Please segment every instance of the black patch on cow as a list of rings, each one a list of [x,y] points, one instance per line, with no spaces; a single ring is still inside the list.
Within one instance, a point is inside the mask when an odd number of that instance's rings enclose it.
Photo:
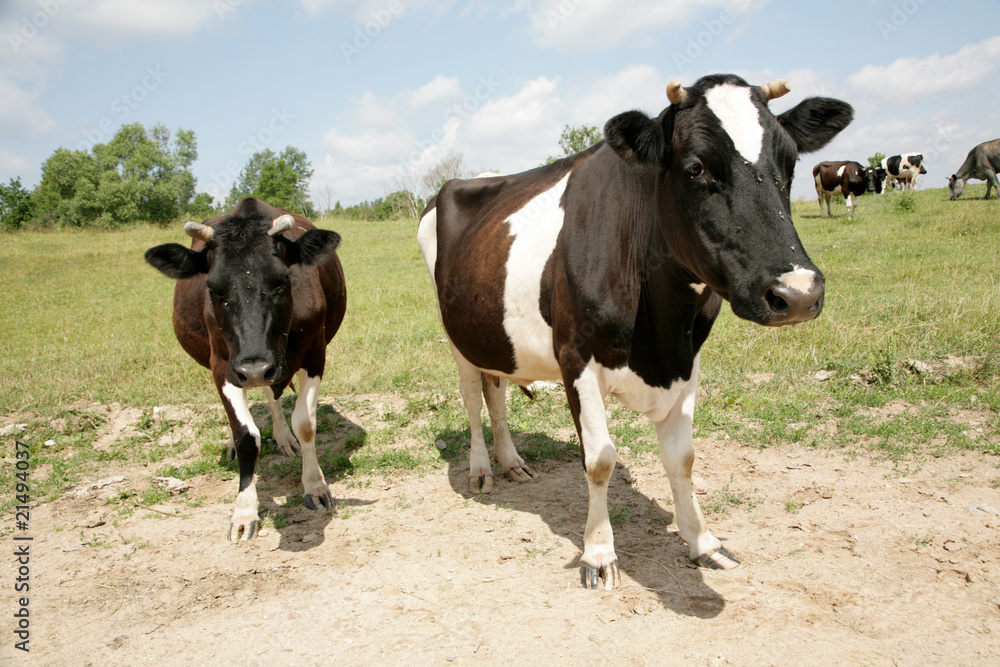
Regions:
[[[604,132],[607,143],[624,160],[641,164],[656,165],[663,159],[666,147],[664,136],[659,123],[639,111],[632,110],[622,113],[610,119],[605,125]]]
[[[900,155],[895,155],[887,158],[886,163],[887,169],[889,174],[893,176],[899,176],[900,172],[900,166],[902,159]]]
[[[853,121],[853,108],[845,102],[831,98],[813,97],[805,100],[795,107],[776,117],[778,121],[794,140],[799,152],[814,152],[824,147],[841,131]]]

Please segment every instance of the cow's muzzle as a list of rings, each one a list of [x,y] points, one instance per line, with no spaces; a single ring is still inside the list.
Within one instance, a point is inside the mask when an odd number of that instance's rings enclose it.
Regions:
[[[250,388],[273,384],[277,378],[277,365],[274,361],[261,358],[248,358],[235,363],[232,368],[235,384],[242,388]]]
[[[794,324],[816,318],[822,312],[825,290],[824,280],[820,278],[809,281],[808,286],[793,284],[783,281],[769,287],[765,290],[764,297],[769,315],[769,321],[765,323],[772,326],[780,326]]]

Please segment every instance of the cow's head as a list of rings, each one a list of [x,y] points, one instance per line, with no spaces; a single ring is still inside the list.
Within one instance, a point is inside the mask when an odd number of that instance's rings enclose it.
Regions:
[[[873,168],[869,167],[864,169],[865,177],[867,184],[867,192],[871,192],[875,194],[881,194],[885,185],[883,185],[888,173],[885,169],[879,167]]]
[[[791,324],[815,318],[822,309],[825,278],[803,250],[790,216],[790,188],[798,153],[818,151],[851,122],[854,112],[849,104],[830,98],[809,98],[777,117],[768,109],[768,101],[789,92],[787,82],[779,80],[763,86],[752,86],[733,74],[706,76],[688,89],[673,81],[666,89],[671,105],[654,120],[635,110],[614,117],[604,126],[607,142],[623,160],[638,167],[658,169],[660,224],[671,252],[695,278],[729,300],[737,316],[767,325]]]
[[[210,336],[221,336],[228,354],[231,383],[239,387],[251,387],[278,384],[286,380],[289,372],[285,354],[292,319],[294,294],[291,267],[297,264],[310,265],[316,263],[335,250],[341,238],[335,232],[313,229],[303,233],[295,227],[295,218],[258,200],[248,199],[241,202],[231,214],[206,224],[191,222],[185,223],[185,232],[195,240],[190,249],[174,242],[154,247],[145,252],[146,261],[172,279],[184,279],[203,275],[206,292],[205,315]],[[219,345],[213,342],[217,354]]]
[[[966,180],[958,178],[956,174],[954,174],[949,177],[949,199],[953,201],[958,199],[964,191]]]

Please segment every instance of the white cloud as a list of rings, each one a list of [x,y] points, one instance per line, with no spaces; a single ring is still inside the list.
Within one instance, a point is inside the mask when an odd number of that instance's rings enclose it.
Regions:
[[[569,105],[570,117],[568,121],[571,125],[588,124],[602,128],[608,119],[622,112],[633,109],[638,109],[654,117],[668,104],[666,96],[666,79],[654,66],[647,64],[629,65],[615,74],[586,81],[585,88],[571,95],[572,101]]]
[[[38,137],[54,129],[56,123],[45,111],[39,99],[40,87],[28,90],[23,89],[0,73],[0,100],[4,100],[0,107],[0,133],[15,136],[27,135],[31,137]]]
[[[714,9],[736,12],[748,8],[751,0],[635,0],[626,4],[615,0],[540,0],[531,5],[529,10],[530,33],[538,46],[566,52],[607,51],[625,45],[651,45],[655,43],[653,35],[661,30],[686,25],[705,10]]]
[[[359,133],[345,134],[336,129],[329,129],[323,137],[323,145],[335,158],[354,163],[381,165],[392,164],[402,155],[412,148],[415,140],[409,132],[397,131],[365,130]]]
[[[887,66],[868,65],[848,78],[848,83],[864,94],[876,96],[882,99],[895,99],[904,104],[931,96],[937,96],[962,91],[970,91],[977,86],[987,84],[993,79],[1000,60],[1000,35],[980,42],[966,45],[956,53],[942,56],[936,53],[925,58],[900,58]]]
[[[193,34],[199,31],[212,21],[227,17],[226,7],[235,11],[236,3],[228,3],[224,0],[216,3],[199,0],[145,0],[138,2],[131,0],[80,0],[67,4],[64,10],[68,19],[80,25],[75,29],[85,31],[82,36],[119,41],[168,40]]]
[[[438,75],[431,81],[409,94],[409,104],[413,107],[420,107],[438,101],[446,99],[460,97],[464,94],[459,79]]]

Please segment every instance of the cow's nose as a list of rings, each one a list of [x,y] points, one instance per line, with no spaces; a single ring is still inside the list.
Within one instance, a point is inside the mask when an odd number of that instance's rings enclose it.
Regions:
[[[825,290],[823,281],[818,280],[812,282],[809,288],[803,291],[783,283],[771,286],[765,292],[764,297],[770,311],[772,318],[769,324],[776,325],[792,324],[813,319],[819,315],[822,310]]]
[[[274,362],[263,359],[255,358],[243,360],[233,366],[234,374],[239,386],[244,387],[253,387],[271,384],[275,378],[276,366]]]

